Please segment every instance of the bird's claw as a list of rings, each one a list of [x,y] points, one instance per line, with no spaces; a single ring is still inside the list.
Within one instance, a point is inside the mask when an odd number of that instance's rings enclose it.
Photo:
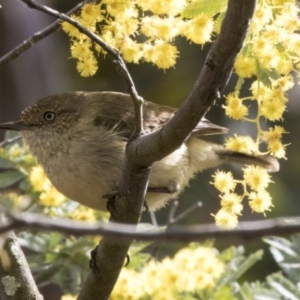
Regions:
[[[126,254],[126,264],[125,262],[124,267],[128,266],[130,262],[130,258],[129,254]]]
[[[119,196],[119,192],[116,190],[108,194],[103,195],[102,197],[107,199],[106,207],[108,211],[109,211],[112,215],[115,209],[115,199],[118,194]]]
[[[144,215],[148,213],[149,211],[149,207],[146,201],[147,200],[144,200],[143,205],[142,215],[143,213]]]

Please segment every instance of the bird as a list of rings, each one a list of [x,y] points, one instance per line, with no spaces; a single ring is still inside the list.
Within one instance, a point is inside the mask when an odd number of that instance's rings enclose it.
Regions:
[[[57,190],[69,198],[93,209],[107,211],[107,200],[105,196],[114,191],[122,171],[126,145],[134,130],[134,107],[130,96],[124,93],[109,91],[105,92],[70,92],[51,95],[39,100],[24,110],[18,121],[0,124],[0,129],[19,131],[23,137],[31,152],[42,166],[50,181]],[[203,140],[203,136],[228,133],[228,129],[210,122],[206,118],[202,118],[189,136],[181,146],[173,152],[159,161],[154,162],[151,170],[147,193],[145,199],[150,210],[156,210],[166,205],[169,201],[178,197],[188,185],[190,180],[198,173],[210,168],[216,167],[226,162],[237,162],[245,164],[255,164],[266,168],[268,172],[275,172],[279,170],[278,160],[268,155],[258,156],[225,149],[222,145]],[[161,105],[145,100],[143,106],[143,123],[146,134],[159,130],[176,114],[176,108]]]

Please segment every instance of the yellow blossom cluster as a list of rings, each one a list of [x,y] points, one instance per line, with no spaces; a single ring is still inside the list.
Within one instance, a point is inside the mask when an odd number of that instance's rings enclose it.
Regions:
[[[250,88],[251,96],[242,98],[238,97],[238,91],[233,92],[226,97],[226,105],[224,106],[226,115],[236,120],[241,120],[250,122],[255,124],[257,129],[257,136],[256,141],[249,137],[244,137],[236,135],[230,138],[226,141],[226,145],[227,149],[249,153],[262,154],[270,154],[278,158],[285,158],[285,149],[287,145],[283,144],[281,140],[284,133],[286,133],[283,127],[279,126],[272,127],[267,130],[263,130],[261,127],[261,119],[264,118],[270,121],[277,121],[282,120],[283,114],[286,109],[287,98],[284,92],[293,87],[293,80],[291,75],[287,75],[272,81],[272,85],[269,87],[259,80],[253,82]],[[255,118],[251,119],[247,118],[248,114],[248,107],[243,103],[248,100],[252,101],[255,100],[257,104],[257,114]],[[260,151],[259,147],[262,141],[267,144],[267,152]]]
[[[271,155],[279,159],[285,157],[285,150],[287,145],[282,143],[282,135],[287,132],[281,125],[263,129],[261,122],[265,119],[272,122],[283,120],[283,114],[288,100],[285,93],[293,87],[294,81],[291,75],[292,71],[299,76],[300,72],[296,69],[300,67],[300,38],[298,33],[300,29],[299,6],[295,0],[264,0],[259,2],[245,42],[235,62],[234,69],[239,78],[235,91],[227,95],[224,107],[226,115],[232,119],[245,121],[256,125],[257,133],[256,139],[246,136],[235,135],[226,140],[225,145],[227,149],[257,155]],[[217,172],[214,177],[214,185],[221,193],[221,210],[215,215],[216,225],[225,228],[235,228],[238,223],[238,216],[242,209],[241,201],[247,196],[249,200],[249,205],[254,212],[265,213],[272,205],[271,195],[265,190],[271,181],[268,172],[260,167],[248,166],[244,170],[243,180],[234,180],[232,175],[228,173]],[[248,78],[253,78],[249,95],[245,97],[240,96],[243,83]],[[234,193],[235,183],[241,183],[244,188],[244,194],[240,196]],[[249,118],[250,106],[256,107],[256,117]],[[247,188],[251,188],[252,192],[247,192]]]
[[[75,220],[82,221],[95,221],[96,219],[96,217],[95,210],[81,205],[79,205],[75,210],[70,213],[70,217]]]
[[[35,160],[33,156],[23,147],[16,143],[17,144],[14,144],[8,148],[0,148],[0,156],[7,159],[11,161],[15,164],[16,167],[21,169],[26,173],[30,170],[33,165],[35,165]]]
[[[37,166],[33,168],[32,168],[31,172],[29,175],[29,179],[33,187],[36,191],[40,192],[39,201],[41,205],[51,207],[55,207],[60,205],[66,200],[65,196],[58,192],[48,179],[41,166]]]
[[[223,263],[218,257],[212,248],[204,247],[199,247],[195,248],[185,248],[176,253],[173,259],[165,258],[160,262],[152,260],[148,262],[140,272],[125,268],[122,269],[119,279],[111,296],[111,300],[133,299],[131,300],[148,299],[166,300],[173,299],[182,299],[181,293],[190,293],[206,289],[210,289],[214,287],[217,281],[224,271],[225,267]]]
[[[241,86],[239,83],[235,91],[226,97],[226,104],[224,107],[226,115],[236,120],[249,121],[255,123],[258,131],[256,143],[256,149],[249,149],[252,153],[261,154],[259,147],[262,141],[267,143],[267,152],[263,154],[270,154],[278,158],[285,158],[285,151],[286,145],[281,143],[282,134],[286,132],[282,127],[276,126],[267,130],[262,130],[261,125],[261,119],[266,119],[270,121],[279,121],[283,119],[283,114],[286,109],[286,104],[288,100],[285,93],[293,87],[294,83],[291,73],[293,70],[296,74],[300,74],[298,70],[300,58],[300,38],[298,33],[300,29],[299,10],[299,6],[295,0],[267,0],[263,1],[259,1],[246,41],[235,62],[235,71],[239,78],[241,84],[247,78],[256,77],[250,88],[251,94],[246,97],[239,97]],[[254,100],[257,105],[257,113],[255,118],[248,119],[249,107]],[[232,150],[238,150],[231,147]]]
[[[44,207],[51,209],[44,211],[52,214],[50,215],[61,215],[61,211],[60,209],[67,199],[64,195],[57,191],[45,174],[43,168],[40,166],[34,166],[29,174],[29,180],[35,192],[39,192],[39,199],[38,203]],[[65,216],[69,217],[75,220],[84,221],[95,221],[98,216],[96,216],[96,211],[87,207],[80,205],[75,206],[71,206],[67,204],[67,210],[62,212],[64,217]]]
[[[270,176],[263,167],[250,165],[243,169],[244,173],[243,180],[238,180],[234,179],[232,173],[230,172],[217,171],[213,176],[214,180],[212,183],[221,193],[221,208],[214,217],[215,217],[216,225],[225,229],[233,229],[237,227],[238,223],[238,217],[241,213],[243,208],[242,202],[245,197],[248,197],[249,201],[249,205],[253,212],[264,213],[272,207],[272,200],[270,194],[265,190],[271,181]],[[243,195],[238,195],[234,191],[238,183],[241,184],[244,190]],[[247,192],[249,187],[252,192]]]
[[[76,300],[77,298],[77,296],[70,294],[66,294],[62,296],[61,299],[62,300]]]
[[[212,17],[201,13],[192,19],[188,19],[181,16],[181,13],[190,1],[186,0],[103,0],[100,4],[88,3],[83,6],[79,15],[70,16],[98,36],[110,46],[118,50],[127,62],[137,63],[140,61],[150,62],[163,69],[167,69],[175,65],[178,54],[177,48],[174,44],[175,37],[180,35],[195,43],[202,45],[211,40],[211,36],[214,28],[214,21]],[[106,53],[101,47],[74,27],[66,22],[62,22],[62,29],[71,37],[71,56],[78,60],[77,65],[77,69],[80,74],[85,77],[94,75],[96,73],[98,66],[95,54],[98,52]],[[139,38],[143,34],[143,39]]]

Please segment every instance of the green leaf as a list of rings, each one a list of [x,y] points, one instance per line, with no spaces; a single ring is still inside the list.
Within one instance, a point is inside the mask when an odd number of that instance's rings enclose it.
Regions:
[[[0,169],[15,169],[15,165],[10,161],[0,156]]]
[[[25,175],[19,171],[15,170],[11,170],[13,171],[8,171],[1,173],[0,174],[0,189],[6,188],[11,186],[19,181],[25,177]]]
[[[299,234],[296,234],[292,235],[291,239],[292,247],[296,252],[300,254],[300,236]]]
[[[19,187],[22,191],[26,193],[30,193],[31,189],[32,189],[32,185],[31,184],[26,177],[24,180],[20,181],[19,186]]]
[[[225,260],[223,261],[227,262],[231,261],[234,257],[236,253],[236,248],[232,246],[233,247],[230,247],[222,251],[221,256],[222,260]]]
[[[238,300],[236,299],[238,298],[234,297],[232,287],[227,285],[222,285],[213,295],[213,297],[210,297],[210,299],[215,300]]]
[[[236,273],[236,278],[238,278],[241,276],[248,270],[257,262],[262,259],[263,254],[263,250],[259,250],[254,253],[253,253],[246,258],[239,267]]]
[[[216,15],[217,13],[225,11],[227,7],[227,1],[223,0],[217,0],[213,1],[209,0],[199,0],[189,4],[183,11],[181,14],[182,17],[189,18],[193,18],[201,14],[212,16]]]
[[[257,73],[257,77],[259,81],[260,81],[267,87],[271,87],[272,83],[272,80],[276,80],[276,79],[280,78],[280,74],[278,73],[276,69],[267,69],[262,66],[259,62],[260,61],[256,60]]]
[[[61,234],[56,232],[52,232],[49,239],[48,244],[49,242],[48,246],[49,248],[53,248],[58,244],[60,244],[62,239],[62,235]]]
[[[240,288],[237,295],[239,299],[240,300],[282,300],[281,296],[279,295],[277,291],[274,290],[264,282],[264,283],[257,281],[252,283],[245,282]]]
[[[245,282],[240,288],[239,293],[242,299],[244,300],[248,300],[253,299],[252,289],[251,288],[248,282]]]
[[[267,277],[267,281],[269,285],[286,299],[293,300],[299,300],[300,298],[300,294],[296,285],[288,279],[284,277],[281,273],[277,273],[271,275]]]
[[[19,233],[18,237],[18,241],[21,246],[30,249],[35,252],[39,253],[43,253],[47,251],[47,247],[49,238],[49,233],[45,233],[39,232],[39,234],[34,234],[30,232],[24,232],[26,231]]]
[[[283,252],[288,255],[296,257],[297,255],[297,253],[291,249],[291,242],[286,239],[279,237],[273,236],[269,236],[271,237],[263,238],[264,242],[268,243],[271,246]],[[276,257],[273,258],[276,260]]]
[[[279,266],[288,276],[292,281],[297,282],[300,277],[300,269],[299,238],[298,234],[291,237],[291,241],[280,237],[273,237],[265,238],[266,242],[271,245],[270,250],[271,253],[276,262]]]

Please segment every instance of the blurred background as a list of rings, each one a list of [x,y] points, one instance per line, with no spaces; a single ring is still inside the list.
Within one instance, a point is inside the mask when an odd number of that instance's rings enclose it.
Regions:
[[[52,34],[27,51],[20,57],[0,68],[0,122],[4,122],[18,119],[20,112],[26,107],[37,100],[51,94],[69,91],[116,91],[125,92],[125,85],[109,59],[100,57],[100,65],[96,76],[88,78],[81,77],[76,70],[76,60],[70,59],[69,38],[61,30]],[[180,52],[176,68],[164,71],[158,69],[150,64],[142,63],[138,65],[128,64],[128,68],[135,82],[138,91],[145,99],[162,104],[178,107],[188,95],[202,67],[209,45],[203,48],[189,43],[183,39],[177,39],[178,48]],[[300,118],[299,85],[295,84],[294,88],[288,94],[289,99],[288,110],[284,116],[284,128],[291,134],[284,135],[284,144],[291,144],[287,150],[287,160],[281,160],[281,171],[273,176],[274,183],[270,186],[269,190],[273,198],[275,208],[265,216],[252,213],[246,204],[241,220],[254,220],[286,216],[300,215],[299,197],[300,193],[300,163],[299,146]],[[0,0],[1,7],[0,14],[0,57],[52,22],[54,18],[30,9],[20,1]],[[180,198],[178,213],[186,209],[198,201],[202,202],[203,206],[187,216],[181,223],[190,224],[210,223],[214,220],[210,213],[216,213],[219,208],[219,199],[217,191],[210,183],[214,170],[200,174],[191,182],[190,186]],[[224,96],[211,108],[206,117],[219,125],[230,128],[229,135],[238,134],[246,134],[255,136],[255,128],[242,122],[233,122],[225,117],[222,107],[224,103]],[[246,275],[247,280],[262,278],[267,274],[275,270],[276,266],[266,250],[263,266],[254,266],[251,272]],[[46,0],[38,1],[61,11],[67,11],[80,1],[69,0]],[[158,224],[165,224],[169,210],[168,206],[156,213]],[[258,248],[268,248],[260,241],[246,243],[248,253]],[[160,255],[171,254],[181,245],[168,245],[161,248]],[[215,241],[215,245],[221,249],[232,244],[237,245],[245,241]],[[223,94],[232,90],[236,83],[237,78],[233,75]],[[223,168],[239,173],[238,168],[226,166]],[[225,137],[214,137],[214,141],[223,142]],[[143,221],[150,222],[149,216],[145,216]],[[295,82],[300,80],[295,77]]]

